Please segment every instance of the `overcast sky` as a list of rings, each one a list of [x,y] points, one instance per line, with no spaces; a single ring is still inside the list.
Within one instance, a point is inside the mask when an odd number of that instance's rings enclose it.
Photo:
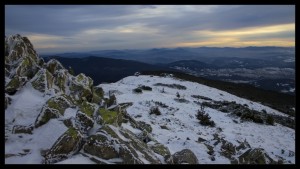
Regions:
[[[20,34],[28,37],[33,44],[36,50],[40,53],[73,52],[112,49],[137,49],[171,47],[194,47],[205,46],[228,47],[259,46],[295,46],[295,5],[5,5],[5,35]]]

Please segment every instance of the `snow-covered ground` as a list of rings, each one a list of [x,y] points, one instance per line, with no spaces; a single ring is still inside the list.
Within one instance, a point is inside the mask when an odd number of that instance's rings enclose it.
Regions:
[[[9,156],[12,155],[11,157],[5,159],[5,164],[41,164],[43,159],[40,152],[50,148],[55,142],[67,129],[67,128],[63,123],[61,119],[52,119],[47,123],[38,128],[34,129],[32,134],[11,134],[13,125],[22,125],[26,126],[33,125],[36,119],[42,108],[42,107],[51,96],[52,95],[45,95],[36,90],[32,88],[31,83],[27,83],[23,88],[12,97],[12,103],[8,107],[5,112],[5,132],[8,137],[5,143],[5,154]],[[66,110],[66,116],[75,116],[76,110],[70,108]]]
[[[100,84],[107,96],[110,91],[114,91],[118,103],[132,102],[134,104],[126,109],[128,114],[137,121],[143,121],[152,126],[152,137],[169,148],[171,154],[187,148],[193,151],[197,157],[200,164],[229,164],[230,160],[221,155],[221,144],[214,146],[214,152],[215,161],[211,160],[206,146],[202,143],[197,142],[199,137],[205,139],[209,145],[213,145],[214,141],[214,134],[218,134],[222,138],[238,146],[240,142],[247,140],[252,148],[261,148],[265,149],[269,156],[275,160],[278,160],[278,156],[282,157],[291,163],[295,163],[295,156],[289,157],[289,151],[295,152],[295,131],[279,124],[272,126],[259,124],[251,122],[233,122],[234,117],[210,108],[204,108],[216,125],[215,127],[201,126],[195,116],[197,111],[200,107],[194,101],[201,101],[190,96],[193,95],[199,95],[207,97],[217,101],[234,101],[240,104],[247,104],[250,109],[254,109],[260,111],[265,109],[267,113],[285,116],[287,115],[255,102],[240,98],[223,91],[193,82],[183,81],[169,77],[147,76],[140,76],[129,76],[115,83],[107,84]],[[55,142],[67,129],[62,120],[76,115],[76,109],[72,108],[66,109],[63,117],[56,119],[52,119],[46,124],[35,129],[32,134],[11,134],[13,125],[29,125],[33,124],[37,116],[48,99],[54,96],[52,94],[46,95],[37,91],[29,83],[12,97],[12,102],[5,111],[5,130],[7,138],[5,145],[5,164],[38,164],[42,163],[43,157],[40,153],[50,148]],[[57,164],[93,164],[96,163],[81,154],[77,154],[67,159]],[[165,108],[159,107],[162,114],[160,115],[149,114],[150,108],[156,104],[153,102],[161,102],[169,107]],[[179,84],[185,86],[187,90],[180,90],[167,87],[157,86],[153,86],[157,83],[172,84]],[[151,86],[153,91],[144,91],[139,95],[131,91],[140,85]],[[121,127],[125,128],[136,134],[142,133],[141,131],[131,126],[129,122],[123,123]],[[182,98],[186,99],[189,103],[180,103],[175,100],[177,91]],[[147,144],[153,144],[152,141]],[[158,155],[159,159],[163,158]],[[164,89],[164,93],[160,92]]]
[[[272,159],[277,160],[279,155],[291,163],[295,163],[295,156],[289,157],[289,151],[295,152],[295,132],[293,129],[277,124],[273,126],[248,122],[237,123],[233,122],[234,117],[211,108],[205,108],[205,110],[216,124],[216,127],[201,126],[195,116],[197,111],[200,107],[192,101],[201,101],[190,96],[193,95],[199,95],[207,97],[217,101],[234,101],[239,104],[247,104],[250,109],[261,111],[265,109],[267,113],[287,116],[287,115],[266,106],[233,95],[223,91],[193,82],[184,81],[170,77],[146,76],[129,76],[115,83],[98,85],[104,89],[106,96],[110,91],[114,91],[117,99],[117,103],[133,102],[133,105],[127,108],[127,113],[138,121],[143,121],[151,125],[152,129],[152,136],[159,142],[167,146],[172,154],[186,148],[191,149],[195,154],[201,164],[231,163],[228,159],[220,155],[220,144],[214,148],[215,152],[215,161],[211,161],[207,152],[208,150],[204,144],[197,142],[199,137],[209,141],[213,139],[213,134],[217,133],[221,137],[237,146],[239,145],[238,141],[242,142],[246,139],[252,148],[263,148]],[[149,114],[150,108],[156,104],[153,102],[161,102],[170,107],[166,108],[159,107],[162,114],[160,115]],[[167,87],[157,86],[153,85],[157,83],[172,84],[179,84],[185,86],[187,90],[180,90]],[[131,91],[141,85],[152,87],[152,91],[147,91],[143,90],[143,93],[139,94],[134,93]],[[181,97],[189,101],[188,103],[180,103],[175,100],[177,91]],[[121,126],[130,130],[134,133],[142,132],[131,127],[129,123],[126,123]],[[163,87],[165,92],[162,94]],[[282,149],[285,152],[282,154]]]

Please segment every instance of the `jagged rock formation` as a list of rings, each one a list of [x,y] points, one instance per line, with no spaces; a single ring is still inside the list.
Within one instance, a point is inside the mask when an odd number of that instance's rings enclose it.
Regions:
[[[30,86],[35,90],[44,95],[47,99],[41,108],[33,123],[28,125],[14,125],[14,120],[10,122],[12,126],[6,125],[7,131],[11,127],[10,131],[14,134],[33,134],[36,130],[50,122],[53,118],[63,122],[67,129],[55,142],[48,150],[43,150],[41,154],[44,158],[40,163],[55,163],[68,158],[82,150],[82,153],[86,155],[92,155],[101,159],[108,160],[114,158],[120,158],[118,163],[127,164],[160,163],[162,162],[156,157],[154,152],[137,136],[129,131],[119,128],[124,118],[124,111],[118,106],[111,110],[105,109],[105,104],[100,107],[99,103],[105,102],[103,95],[103,90],[99,87],[93,86],[93,80],[85,75],[81,73],[76,76],[71,75],[67,69],[65,69],[61,63],[54,59],[44,63],[43,59],[39,57],[28,39],[19,35],[6,37],[5,40],[5,105],[6,110],[11,103],[11,97],[19,91]],[[152,132],[144,123],[135,122],[139,128],[146,128],[147,132]],[[66,115],[67,109],[73,109],[73,115]],[[98,131],[92,134],[89,132],[97,125]],[[168,149],[161,152],[165,155],[165,151],[170,156]],[[105,163],[98,159],[97,163]],[[10,138],[6,133],[6,140]]]
[[[39,58],[36,52],[33,48],[33,46],[30,42],[26,37],[22,37],[19,35],[14,35],[16,36],[12,36],[5,38],[5,77],[9,79],[10,80],[5,80],[5,91],[10,94],[14,93],[22,87],[27,80],[27,79],[31,79],[41,67],[44,63],[43,59]]]

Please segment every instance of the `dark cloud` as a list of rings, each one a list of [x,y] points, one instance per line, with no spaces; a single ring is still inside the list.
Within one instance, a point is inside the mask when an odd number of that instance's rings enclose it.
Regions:
[[[27,35],[39,34],[45,38],[36,38],[37,40],[44,39],[40,43],[57,44],[77,44],[76,40],[84,41],[86,45],[90,45],[94,45],[98,50],[96,43],[102,43],[102,47],[111,48],[117,48],[121,46],[129,48],[160,47],[156,45],[170,44],[175,41],[177,42],[200,38],[209,40],[208,36],[202,35],[198,37],[193,37],[190,32],[203,30],[216,31],[221,31],[241,29],[251,27],[258,27],[295,23],[295,5],[231,5],[211,6],[195,5],[191,6],[173,5],[162,6],[150,5],[5,5],[5,35],[17,33]],[[288,33],[284,32],[275,34],[268,34],[261,36],[267,38],[291,38],[294,32]],[[49,36],[53,36],[49,40],[45,40]],[[249,36],[249,38],[255,39],[255,36]],[[88,49],[93,47],[87,46]],[[248,37],[246,36],[240,39]]]
[[[167,17],[150,19],[148,22],[149,25],[153,27],[157,26],[164,27],[166,31],[172,30],[176,29],[180,31],[190,31],[198,29],[221,30],[236,29],[245,27],[249,27],[271,25],[290,23],[295,23],[295,6],[263,5],[257,5],[231,6],[225,6],[227,5],[217,8],[211,13],[200,13],[196,11],[186,13],[186,14],[178,18],[171,18]]]

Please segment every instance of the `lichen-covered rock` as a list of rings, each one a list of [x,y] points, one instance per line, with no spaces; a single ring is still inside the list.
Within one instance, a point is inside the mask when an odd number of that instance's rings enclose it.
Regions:
[[[98,104],[99,104],[103,97],[104,93],[103,89],[100,87],[92,87],[92,91],[93,97],[92,102]]]
[[[42,110],[41,111],[37,117],[35,121],[35,126],[36,128],[43,125],[44,124],[46,124],[49,120],[54,118],[58,118],[60,115],[59,111],[56,109],[51,108],[47,106],[43,106]]]
[[[28,77],[29,79],[33,77],[34,74],[38,71],[39,67],[38,63],[40,59],[37,54],[33,47],[33,46],[27,38],[28,37],[23,37],[17,34],[17,35],[10,36],[5,38],[5,68],[10,72],[10,76],[12,77],[16,75],[21,76]]]
[[[99,114],[101,118],[100,117],[99,123],[104,125],[105,124],[112,124],[116,126],[120,126],[122,122],[123,116],[124,115],[120,112],[107,110],[103,108],[100,108],[98,111]]]
[[[82,73],[81,73],[77,75],[75,79],[77,83],[84,85],[82,86],[88,86],[86,87],[91,88],[93,85],[93,80],[89,77]]]
[[[118,150],[116,145],[120,143],[117,140],[110,137],[105,133],[101,132],[98,132],[98,133],[89,137],[87,141],[83,147],[83,149],[86,153],[97,156],[97,157],[102,158],[108,160],[108,159],[117,158],[118,156],[119,148]]]
[[[68,70],[61,70],[57,72],[54,75],[54,83],[59,89],[61,91],[64,93],[66,92],[67,88],[69,88],[68,84],[69,82],[68,83],[69,79],[69,75],[67,71]],[[67,94],[69,94],[68,92]]]
[[[173,164],[199,164],[198,160],[194,153],[190,150],[188,149],[184,149],[182,150],[178,152],[177,152],[170,157],[167,161],[168,163]]]
[[[31,82],[34,89],[35,87],[35,89],[40,91],[41,92],[45,92],[47,90],[52,88],[53,86],[54,78],[50,72],[48,70],[44,69],[40,69],[32,79]]]
[[[238,157],[238,160],[240,164],[271,164],[276,162],[271,158],[269,156],[265,151],[264,149],[260,148],[253,148],[255,149],[250,149],[245,152],[245,153]]]
[[[145,163],[144,159],[145,160],[149,162],[147,163],[153,164],[157,164],[161,163],[154,153],[148,146],[147,144],[143,142],[139,139],[131,132],[125,129],[123,130],[117,130],[120,132],[117,132],[121,134],[125,137],[124,138],[120,138],[120,136],[116,134],[116,130],[118,129],[113,126],[110,126],[110,128],[108,127],[103,128],[106,132],[111,134],[114,138],[118,138],[122,144],[126,145],[126,149],[123,145],[124,150],[125,151],[120,151],[120,156],[123,160],[123,164],[129,164],[142,163],[140,162]],[[143,158],[144,160],[140,159]]]
[[[85,86],[82,84],[77,83],[75,80],[71,80],[70,82],[70,86],[69,88],[70,92],[70,96],[71,94],[75,99],[76,100],[80,102],[84,101],[88,101],[90,102],[92,101],[93,95],[91,89],[87,86]]]
[[[7,84],[5,87],[5,92],[11,95],[15,94],[26,82],[27,80],[27,78],[25,77],[14,76]]]
[[[81,112],[82,111],[78,111],[76,114],[76,124],[77,128],[79,128],[82,133],[87,133],[88,130],[93,127],[94,121],[93,119],[86,114]]]
[[[21,133],[28,134],[32,134],[32,130],[35,128],[31,125],[27,126],[19,125],[15,125],[13,128],[12,133],[16,134]]]
[[[171,154],[168,148],[162,144],[157,142],[154,144],[149,146],[154,152],[164,157],[165,161],[166,160],[171,156]]]
[[[64,118],[63,122],[66,127],[69,128],[73,127],[74,129],[76,126],[76,122],[74,117],[69,118],[65,119]]]
[[[73,104],[69,97],[65,95],[59,95],[61,96],[56,96],[49,99],[43,107],[41,111],[37,117],[35,121],[35,127],[38,127],[46,123],[51,119],[53,118],[57,118],[60,116],[64,115],[65,108],[66,109],[70,107],[74,105]]]
[[[46,67],[49,72],[54,75],[57,71],[64,69],[64,68],[60,62],[55,59],[53,59],[49,60],[46,64]]]
[[[46,152],[45,156],[45,160],[44,163],[49,164],[58,162],[67,158],[78,152],[81,148],[83,138],[81,133],[77,130],[74,128],[69,128],[63,135],[59,137],[59,138],[50,149],[50,150]]]
[[[86,143],[83,148],[86,153],[91,154],[104,159],[121,158],[122,160],[121,164],[142,164],[148,161],[148,163],[155,164],[160,163],[159,158],[158,160],[153,151],[144,143],[137,138],[134,134],[129,131],[125,130],[121,130],[121,129],[111,125],[104,125],[96,134],[95,136],[91,136],[89,140]]]
[[[39,69],[37,63],[34,61],[29,57],[24,57],[24,58],[17,68],[16,69],[16,75],[21,76],[28,77],[30,79],[33,77],[38,70]]]
[[[11,95],[12,95],[20,89],[27,81],[31,79],[40,68],[38,64],[39,61],[40,63],[40,58],[38,56],[36,52],[33,48],[33,46],[28,39],[17,34],[18,35],[8,36],[10,37],[5,37],[5,77],[6,75],[5,82],[5,92]]]
[[[65,115],[64,114],[65,109],[66,109],[72,106],[73,104],[69,97],[65,95],[60,95],[58,96],[57,96],[50,98],[47,102],[48,107],[58,110],[61,115]]]
[[[97,105],[90,103],[86,101],[83,101],[81,105],[80,106],[80,111],[86,114],[88,117],[93,118],[93,115],[97,108]]]
[[[93,127],[94,122],[93,115],[96,110],[97,110],[98,106],[94,104],[90,103],[86,101],[85,101],[79,106],[81,110],[76,113],[76,119],[77,123],[76,123],[83,133],[88,132],[86,131]]]

